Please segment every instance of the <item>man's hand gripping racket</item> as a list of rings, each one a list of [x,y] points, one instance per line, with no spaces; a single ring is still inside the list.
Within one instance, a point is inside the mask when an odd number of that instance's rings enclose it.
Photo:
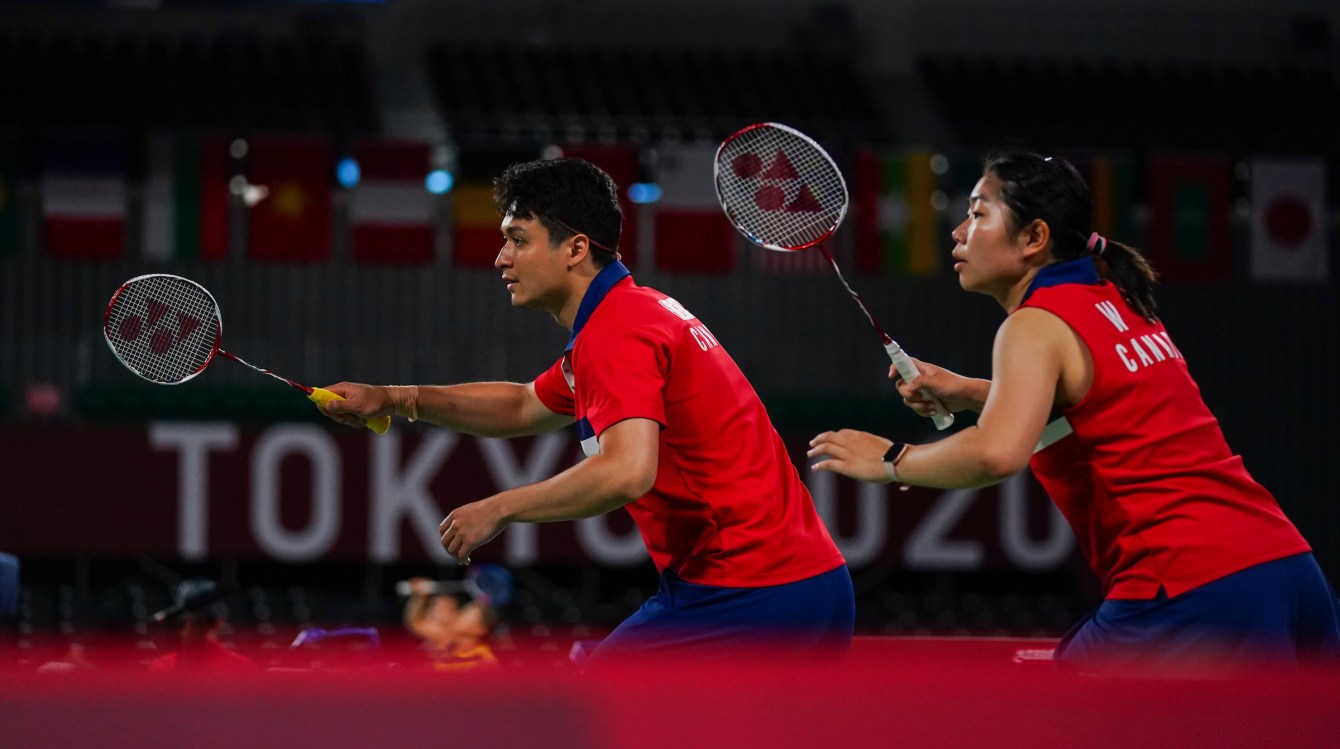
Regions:
[[[795,129],[776,123],[761,123],[746,127],[726,139],[718,149],[715,162],[715,185],[720,204],[734,227],[752,242],[772,251],[792,252],[818,246],[844,286],[879,335],[889,357],[904,380],[910,380],[920,373],[913,361],[879,325],[859,295],[846,280],[831,253],[822,243],[838,229],[850,203],[845,181],[832,158],[815,141]],[[938,429],[946,429],[955,418],[933,394],[922,389],[921,394],[934,404],[933,420]]]
[[[104,336],[114,355],[133,373],[151,382],[172,385],[183,383],[199,375],[218,354],[298,389],[319,405],[343,398],[330,390],[303,385],[251,364],[221,348],[221,312],[212,295],[202,286],[188,279],[168,274],[151,274],[130,279],[113,294],[104,315]],[[367,427],[380,434],[389,429],[389,415],[366,419]]]

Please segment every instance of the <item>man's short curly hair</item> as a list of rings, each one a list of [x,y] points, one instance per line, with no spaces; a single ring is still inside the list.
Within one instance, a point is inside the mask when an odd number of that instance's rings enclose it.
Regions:
[[[591,238],[592,257],[597,267],[603,267],[615,259],[622,228],[623,215],[618,200],[618,187],[608,174],[589,162],[575,157],[517,163],[511,166],[495,179],[493,185],[493,204],[498,213],[524,219],[536,219],[548,230],[552,244],[557,244],[580,232]]]

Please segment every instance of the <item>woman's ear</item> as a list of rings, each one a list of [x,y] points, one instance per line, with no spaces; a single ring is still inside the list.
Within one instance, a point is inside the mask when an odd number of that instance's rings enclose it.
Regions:
[[[1051,238],[1049,225],[1040,219],[1035,219],[1020,232],[1019,239],[1023,242],[1022,255],[1025,259],[1042,258],[1050,245]]]

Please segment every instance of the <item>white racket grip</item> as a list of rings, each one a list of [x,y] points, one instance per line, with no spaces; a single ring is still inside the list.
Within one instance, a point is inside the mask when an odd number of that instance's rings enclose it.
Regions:
[[[904,380],[910,380],[921,374],[912,359],[904,352],[896,342],[890,341],[884,347],[895,367]],[[920,393],[932,402],[934,409],[931,417],[937,429],[944,430],[953,424],[954,416],[937,398],[923,388]]]

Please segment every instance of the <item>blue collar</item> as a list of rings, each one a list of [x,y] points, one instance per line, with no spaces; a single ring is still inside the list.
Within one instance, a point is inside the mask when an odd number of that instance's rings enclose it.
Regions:
[[[1090,285],[1098,284],[1100,280],[1096,267],[1091,257],[1082,257],[1074,260],[1055,263],[1046,266],[1039,270],[1020,303],[1021,305],[1028,300],[1029,296],[1037,289],[1071,283]]]
[[[629,269],[618,260],[614,260],[599,272],[589,285],[579,306],[569,341],[565,349],[565,354],[573,349],[577,337],[590,317],[611,289],[623,279],[631,275]]]

